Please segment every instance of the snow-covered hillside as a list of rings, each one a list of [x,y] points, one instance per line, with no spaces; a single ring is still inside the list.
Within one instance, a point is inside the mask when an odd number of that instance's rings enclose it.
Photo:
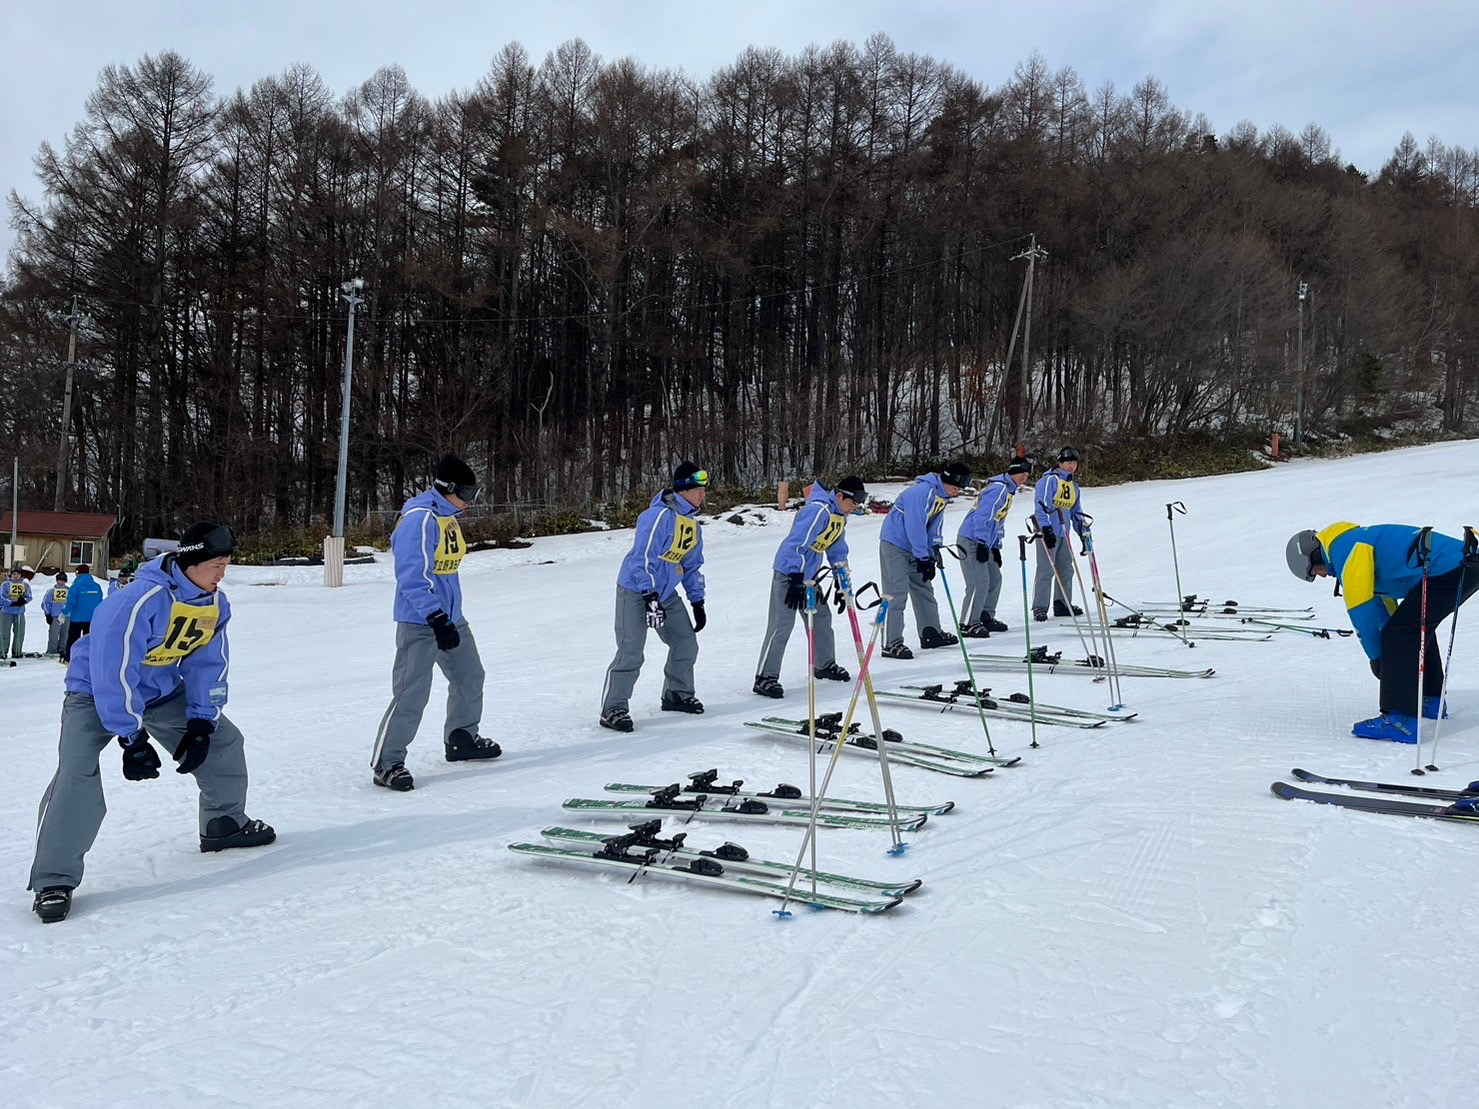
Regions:
[[[1404,780],[1413,749],[1351,738],[1349,723],[1376,711],[1376,689],[1356,642],[1285,635],[1258,644],[1117,638],[1120,661],[1217,667],[1211,681],[1124,680],[1125,698],[1140,720],[1095,731],[1045,729],[1032,752],[1025,723],[992,722],[995,746],[1025,760],[976,782],[896,767],[901,802],[957,801],[891,858],[883,833],[823,831],[819,855],[826,869],[925,881],[897,910],[874,918],[805,909],[779,922],[764,898],[534,862],[506,850],[554,823],[622,831],[622,823],[561,812],[564,797],[599,796],[606,781],[668,782],[709,766],[760,787],[807,781],[807,749],[740,727],[768,712],[805,713],[804,638],[793,637],[779,705],[751,694],[773,552],[786,526],[778,513],[770,526],[707,525],[708,628],[700,635],[699,718],[657,712],[663,648],[652,636],[629,737],[595,727],[599,693],[611,652],[613,583],[630,531],[543,539],[527,550],[475,554],[462,563],[467,609],[490,674],[484,728],[507,752],[493,765],[441,761],[437,690],[409,763],[418,787],[404,796],[371,787],[368,759],[392,658],[390,562],[347,569],[345,589],[323,590],[319,570],[232,568],[232,716],[248,736],[252,814],[277,826],[273,847],[203,856],[196,849],[193,783],[169,771],[153,782],[124,782],[112,749],[102,763],[110,810],[69,921],[41,926],[24,891],[36,804],[54,767],[63,668],[47,660],[0,671],[0,861],[12,887],[0,910],[0,1104],[9,1106],[396,1105],[560,1107],[772,1106],[1259,1106],[1472,1104],[1479,1036],[1469,1011],[1479,831],[1275,800],[1267,786],[1293,767]],[[1290,532],[1335,521],[1430,523],[1457,535],[1479,479],[1479,449],[1462,443],[1224,477],[1095,489],[1092,456],[1082,472],[1106,586],[1127,599],[1174,597],[1164,503],[1187,503],[1176,527],[1186,590],[1270,605],[1316,605],[1321,623],[1344,627],[1342,602],[1288,574],[1282,551]],[[1479,779],[1479,615],[1462,620],[1436,785]],[[980,749],[977,720],[884,705],[884,722],[915,739]],[[735,839],[766,858],[794,857],[799,830],[693,821],[686,829],[700,847]],[[963,677],[960,653],[940,649],[876,666],[881,687]],[[1105,688],[1080,675],[1039,677],[1038,697],[1091,709],[1108,704]],[[1013,628],[981,649],[1021,650],[1021,582],[1012,544],[1000,613]],[[856,577],[876,577],[879,516],[849,523]],[[877,765],[847,756],[833,793],[879,798]],[[1034,642],[1082,655],[1064,620],[1034,627]],[[824,683],[822,708],[843,709],[849,690]],[[1001,693],[1026,687],[1022,677],[981,676]],[[1030,510],[1025,493],[1011,510],[1014,535]],[[857,670],[840,623],[841,662]],[[965,504],[949,509],[951,539]]]

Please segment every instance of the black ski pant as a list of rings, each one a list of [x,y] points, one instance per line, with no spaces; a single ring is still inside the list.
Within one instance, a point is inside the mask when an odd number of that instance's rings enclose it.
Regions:
[[[1380,710],[1416,716],[1422,715],[1417,692],[1418,656],[1423,639],[1422,598],[1423,587],[1420,583],[1403,599],[1382,631]],[[1423,697],[1439,697],[1443,688],[1443,663],[1436,635],[1436,626],[1479,589],[1479,561],[1475,561],[1464,572],[1463,566],[1443,574],[1431,576],[1427,582],[1426,648],[1424,662]],[[1463,594],[1458,595],[1461,576]]]
[[[90,628],[90,621],[79,621],[71,620],[68,625],[66,642],[62,656],[64,661],[70,661],[71,648],[81,636],[87,634]]]

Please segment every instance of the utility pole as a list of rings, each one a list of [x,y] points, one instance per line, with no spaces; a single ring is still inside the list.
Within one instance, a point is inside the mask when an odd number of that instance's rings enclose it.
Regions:
[[[1030,336],[1033,287],[1036,261],[1048,258],[1048,253],[1037,245],[1034,233],[1028,249],[1015,256],[1012,260],[1027,259],[1028,266],[1024,289],[1025,317],[1025,327],[1023,335],[1023,350],[1017,418],[1017,432],[1015,437],[1019,439],[1025,434],[1028,414],[1028,398],[1030,394]]]
[[[19,501],[18,482],[18,456],[13,456],[13,480],[12,484],[13,494],[12,526],[10,535],[9,564],[5,569],[10,569],[20,565],[20,560],[17,554]]]
[[[69,322],[69,334],[60,446],[53,511],[63,511],[67,472],[70,455],[70,421],[75,375],[75,356],[78,324],[79,320],[77,298],[74,294]]]
[[[341,410],[339,451],[333,529],[332,536],[325,538],[325,586],[338,587],[343,584],[344,532],[352,373],[353,362],[355,313],[357,307],[366,301],[357,294],[364,286],[364,280],[358,277],[342,284],[342,295],[349,305]]]
[[[1304,312],[1306,300],[1309,294],[1309,288],[1306,282],[1301,281],[1298,290],[1298,320],[1296,409],[1293,442],[1296,448],[1302,444],[1304,413]]]

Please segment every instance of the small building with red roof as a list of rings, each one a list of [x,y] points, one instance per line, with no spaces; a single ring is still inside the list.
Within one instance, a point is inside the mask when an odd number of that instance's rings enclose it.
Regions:
[[[58,569],[73,572],[81,564],[100,570],[99,579],[106,580],[109,555],[109,534],[117,522],[116,517],[104,514],[21,510],[15,518],[16,551],[9,551],[13,514],[7,510],[0,514],[0,540],[7,548],[9,566],[27,565],[39,572]]]

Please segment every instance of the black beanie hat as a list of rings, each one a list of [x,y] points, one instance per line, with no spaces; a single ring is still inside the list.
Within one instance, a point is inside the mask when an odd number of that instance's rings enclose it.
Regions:
[[[464,461],[454,454],[448,452],[438,463],[435,474],[434,488],[443,495],[454,494],[465,500],[471,500],[476,491],[478,481],[475,473]],[[459,489],[467,491],[469,495],[465,495]]]
[[[695,462],[685,460],[678,465],[674,472],[672,483],[673,491],[683,491],[701,487],[708,487],[708,476]],[[699,480],[699,475],[703,475],[703,480]]]
[[[55,580],[59,582],[68,582],[68,577],[65,572],[58,572],[55,576]]]
[[[856,503],[864,503],[868,494],[862,478],[856,475],[849,475],[838,482],[835,492],[845,494]]]
[[[1021,474],[1031,475],[1032,465],[1029,459],[1022,457],[1018,457],[1013,459],[1006,469],[1006,473],[1010,475]]]
[[[181,536],[175,554],[176,564],[183,568],[233,554],[236,546],[235,537],[231,529],[212,520],[204,519],[190,526]]]
[[[963,461],[957,461],[947,465],[941,470],[939,475],[944,483],[960,488],[968,487],[972,479],[972,472],[969,466]]]

